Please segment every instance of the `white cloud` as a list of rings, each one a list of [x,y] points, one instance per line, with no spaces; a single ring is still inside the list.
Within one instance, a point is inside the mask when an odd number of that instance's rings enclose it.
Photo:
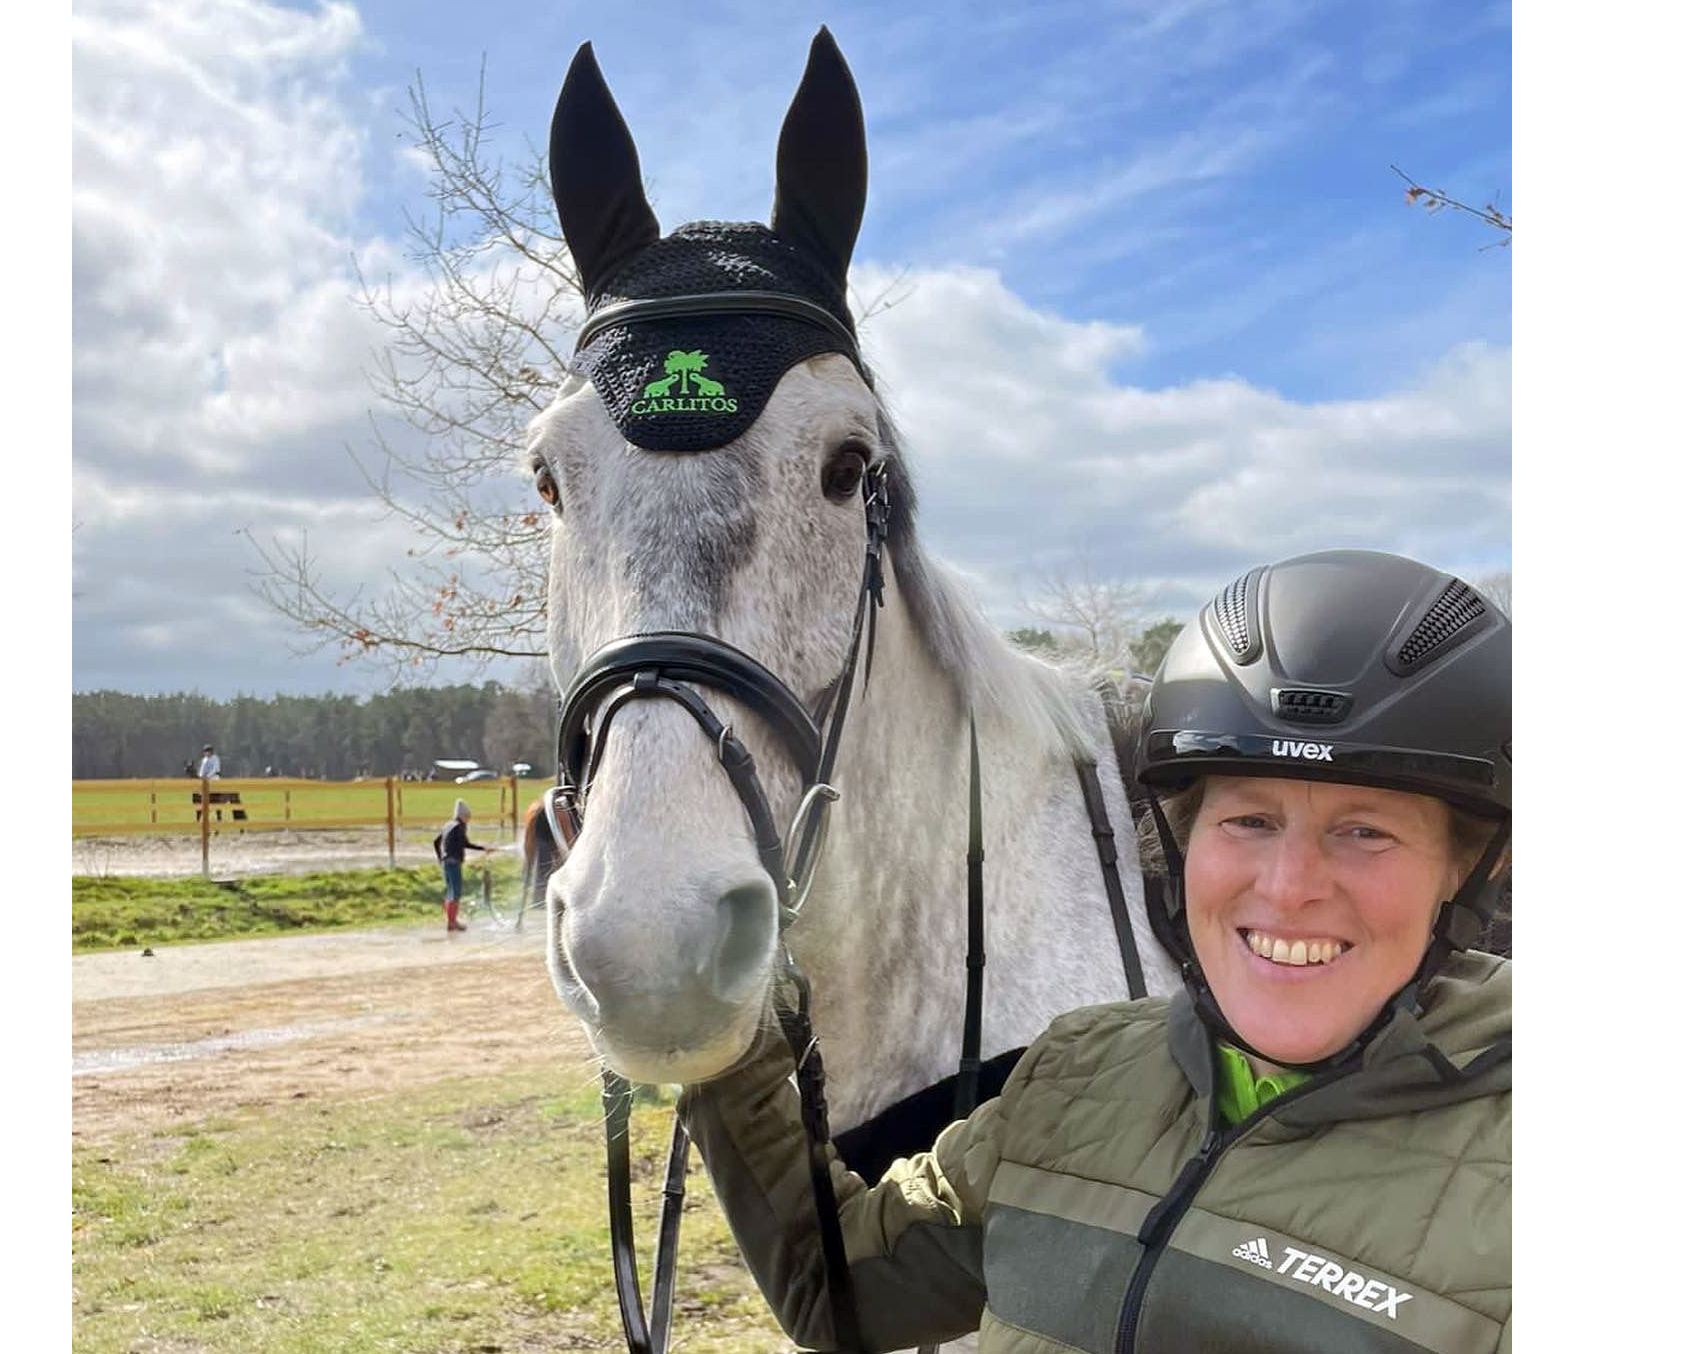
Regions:
[[[999,615],[1014,614],[1018,578],[1031,566],[1062,568],[1085,558],[1097,574],[1164,580],[1172,608],[1179,609],[1250,565],[1304,551],[1340,547],[1373,548],[1420,555],[1435,563],[1506,562],[1509,554],[1510,354],[1481,344],[1458,347],[1411,388],[1370,399],[1304,403],[1229,377],[1152,390],[1124,382],[1117,368],[1145,342],[1138,330],[1040,315],[982,269],[951,269],[906,276],[907,298],[866,325],[865,345],[904,434],[922,494],[924,535],[931,546],[974,574]],[[881,271],[866,267],[854,277],[860,295],[887,285]]]
[[[74,360],[79,461],[185,460],[214,475],[252,467],[252,448],[302,416],[299,395],[281,371],[243,366],[243,355],[297,324],[299,307],[327,285],[343,294],[349,223],[358,199],[364,132],[346,115],[339,98],[344,62],[361,34],[357,12],[343,3],[308,12],[240,0],[141,3],[108,0],[81,6],[73,18]],[[216,406],[240,403],[243,437],[223,437]]]
[[[75,678],[79,686],[269,690],[357,682],[360,671],[286,659],[298,636],[250,594],[255,554],[241,536],[310,531],[336,586],[377,588],[415,540],[402,524],[385,520],[343,449],[370,445],[365,412],[377,403],[363,373],[384,332],[354,306],[351,256],[405,299],[428,286],[389,240],[362,238],[354,221],[366,171],[368,97],[347,87],[346,63],[362,37],[357,12],[342,4],[305,12],[245,0],[139,3],[81,4],[73,21],[74,506]],[[1222,372],[1157,389],[1133,383],[1134,366],[1166,336],[1134,324],[1074,321],[1030,305],[990,269],[939,265],[903,279],[871,263],[853,274],[858,295],[873,298],[890,285],[905,298],[865,326],[867,351],[912,452],[929,546],[976,574],[997,615],[1013,620],[1019,576],[1086,556],[1096,572],[1164,582],[1168,606],[1180,611],[1247,565],[1300,550],[1341,544],[1400,550],[1452,567],[1509,560],[1509,351],[1461,346],[1408,387],[1367,399],[1307,404]],[[676,201],[693,193],[689,180],[657,176]],[[538,315],[550,299],[528,291],[522,305]],[[797,71],[781,70],[782,102]]]

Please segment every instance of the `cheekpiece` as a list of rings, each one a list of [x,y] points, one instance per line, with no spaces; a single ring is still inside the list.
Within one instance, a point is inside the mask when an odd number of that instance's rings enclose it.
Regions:
[[[681,226],[618,269],[591,300],[571,370],[591,380],[610,418],[627,441],[649,451],[692,452],[716,449],[743,435],[759,417],[781,376],[798,361],[834,351],[849,357],[867,381],[845,297],[825,266],[760,224],[705,222]],[[690,297],[698,304],[677,303],[683,314],[628,303]]]

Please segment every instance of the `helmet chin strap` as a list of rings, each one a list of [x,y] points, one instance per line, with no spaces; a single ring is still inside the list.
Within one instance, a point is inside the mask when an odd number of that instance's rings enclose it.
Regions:
[[[1195,1010],[1212,1034],[1255,1058],[1287,1069],[1314,1074],[1334,1069],[1356,1057],[1402,1009],[1417,1010],[1426,988],[1452,953],[1468,949],[1478,942],[1494,913],[1500,882],[1490,876],[1511,836],[1509,820],[1502,821],[1477,862],[1453,896],[1441,904],[1431,929],[1431,940],[1415,973],[1388,1001],[1365,1029],[1338,1051],[1312,1062],[1290,1062],[1257,1049],[1236,1031],[1222,1011],[1199,964],[1188,927],[1184,891],[1184,857],[1155,793],[1148,797],[1168,871],[1164,892],[1164,907],[1149,919],[1159,940],[1179,962],[1183,980],[1194,1001]]]

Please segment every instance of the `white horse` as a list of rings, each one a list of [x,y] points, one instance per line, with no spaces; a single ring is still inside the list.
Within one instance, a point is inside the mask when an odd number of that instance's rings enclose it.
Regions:
[[[918,540],[911,469],[883,405],[849,355],[829,350],[787,367],[752,425],[721,446],[693,453],[649,450],[625,436],[627,409],[610,407],[598,381],[576,371],[529,430],[529,467],[554,513],[549,606],[550,662],[562,690],[585,657],[615,638],[669,630],[711,635],[758,659],[807,704],[826,696],[849,647],[865,550],[865,514],[857,486],[867,467],[884,467],[891,507],[884,592],[870,673],[860,661],[833,782],[842,792],[809,900],[785,939],[811,982],[834,1130],[845,1130],[957,1070],[965,986],[969,717],[977,721],[984,793],[986,955],[983,1055],[1026,1046],[1059,1012],[1128,994],[1076,760],[1097,762],[1148,990],[1168,994],[1179,978],[1144,916],[1132,821],[1100,699],[1081,680],[1012,649]],[[754,852],[745,811],[695,721],[669,700],[633,701],[606,728],[582,833],[547,888],[548,962],[556,990],[609,1066],[635,1082],[686,1083],[720,1074],[747,1050],[769,1006],[778,950],[775,892]],[[567,80],[553,127],[553,190],[589,299],[657,238],[632,142],[585,47]],[[864,199],[849,170],[863,155],[862,124],[849,74],[824,31],[783,130],[773,234],[813,252],[842,286]],[[780,825],[788,824],[804,787],[771,728],[732,696],[703,693],[752,751]]]

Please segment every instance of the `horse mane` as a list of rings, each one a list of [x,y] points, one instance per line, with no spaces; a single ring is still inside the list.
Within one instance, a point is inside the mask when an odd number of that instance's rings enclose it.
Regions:
[[[1098,751],[1085,708],[1089,692],[1097,696],[1098,675],[1071,672],[1016,649],[989,620],[961,575],[926,552],[916,533],[917,494],[900,439],[889,412],[877,396],[880,438],[888,450],[889,514],[888,539],[900,591],[930,657],[953,684],[963,702],[971,708],[995,708],[1026,728],[1046,731],[1049,748],[1072,758],[1092,759]]]

